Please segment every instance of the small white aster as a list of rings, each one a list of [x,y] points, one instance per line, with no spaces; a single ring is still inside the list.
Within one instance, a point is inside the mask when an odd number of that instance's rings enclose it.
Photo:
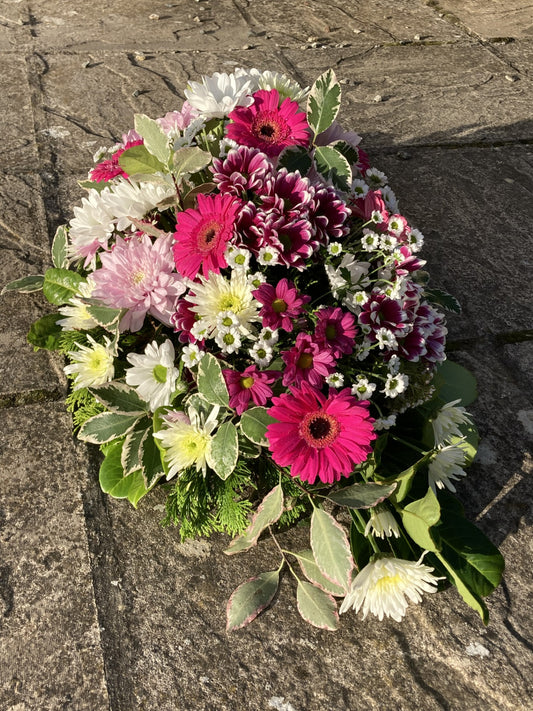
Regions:
[[[388,183],[388,179],[386,175],[381,171],[375,168],[370,168],[366,170],[365,177],[367,182],[372,189],[378,188],[384,186]]]
[[[227,263],[231,268],[246,271],[248,270],[250,259],[250,253],[248,250],[236,247],[232,245],[226,249],[225,256]]]
[[[258,263],[263,266],[273,266],[277,264],[279,259],[279,251],[272,247],[267,246],[260,248],[257,258]]]
[[[362,375],[359,375],[355,384],[352,386],[351,391],[352,395],[356,396],[360,400],[365,400],[369,399],[372,395],[376,388],[376,384],[369,381],[367,377]]]
[[[330,242],[327,248],[328,253],[332,256],[337,256],[341,254],[342,252],[342,244],[338,242]]]
[[[259,334],[259,338],[262,342],[272,346],[277,343],[279,338],[279,334],[278,330],[274,330],[269,328],[263,328]]]
[[[87,335],[91,347],[77,343],[78,349],[67,354],[72,363],[64,367],[64,372],[68,375],[74,377],[73,390],[84,388],[97,387],[111,381],[114,376],[114,349],[109,338],[104,335],[104,344],[97,343],[91,336]]]
[[[273,351],[272,347],[263,341],[259,340],[254,344],[252,349],[249,350],[249,353],[259,367],[265,367],[269,365],[272,359],[273,355]]]
[[[424,241],[424,237],[422,233],[417,229],[415,228],[410,230],[408,237],[408,243],[412,251],[413,252],[417,252],[422,248]]]
[[[183,363],[186,367],[190,369],[198,365],[200,361],[205,353],[195,344],[189,344],[183,348],[181,358]]]
[[[209,323],[207,319],[203,318],[198,318],[195,322],[192,327],[190,332],[193,337],[197,340],[204,340],[210,337],[212,330]]]
[[[266,276],[261,272],[257,272],[248,275],[248,283],[253,290],[258,289],[260,285],[266,282]]]
[[[397,346],[397,342],[396,338],[392,332],[388,329],[381,327],[375,333],[376,340],[378,344],[380,350],[385,348],[390,349],[395,349]]]
[[[381,188],[382,197],[386,205],[388,210],[393,213],[398,212],[399,208],[399,204],[397,198],[395,194],[388,184]]]
[[[376,211],[372,211],[371,216],[371,221],[375,223],[376,224],[380,224],[384,221],[384,217],[380,211],[374,210]]]
[[[344,383],[344,375],[339,372],[334,372],[325,378],[326,383],[332,387],[337,388],[341,388]]]
[[[363,238],[362,236],[361,240],[361,244],[362,248],[366,251],[374,251],[378,249],[380,242],[380,235],[372,231],[368,230],[364,230]]]
[[[240,334],[238,328],[234,327],[227,328],[224,328],[219,330],[215,338],[217,344],[225,354],[230,354],[236,352],[242,344]]]
[[[396,237],[393,234],[385,233],[380,237],[380,246],[383,250],[391,252],[396,248],[398,241]]]
[[[240,325],[239,324],[239,321],[236,315],[232,311],[226,310],[221,312],[217,315],[216,324],[217,329],[222,329]]]
[[[356,198],[364,198],[369,191],[369,187],[367,183],[363,180],[359,179],[355,179],[352,183],[351,188],[352,193],[354,194]]]
[[[394,398],[406,390],[409,380],[407,375],[399,373],[395,375],[388,373],[384,388],[382,391],[387,397]]]

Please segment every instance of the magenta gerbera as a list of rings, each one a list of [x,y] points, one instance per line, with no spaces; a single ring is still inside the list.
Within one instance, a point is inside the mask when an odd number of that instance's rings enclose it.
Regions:
[[[188,209],[178,214],[175,234],[174,257],[177,271],[183,276],[194,279],[200,270],[205,278],[210,272],[219,273],[227,264],[224,254],[228,242],[233,236],[237,212],[242,202],[233,195],[199,195],[198,197],[198,209]]]
[[[274,287],[267,283],[262,284],[258,289],[251,292],[255,299],[263,305],[259,313],[263,327],[275,330],[280,328],[288,332],[293,330],[293,322],[302,312],[304,303],[309,301],[311,297],[302,295],[295,287],[293,283],[284,278]]]
[[[282,381],[284,386],[306,382],[316,387],[321,387],[326,377],[334,372],[336,361],[331,350],[321,347],[312,340],[311,336],[305,333],[298,333],[294,347],[287,351],[282,351],[281,356],[286,365]]]
[[[266,434],[273,460],[281,467],[290,467],[290,474],[313,485],[318,477],[323,482],[329,484],[339,481],[342,476],[349,477],[355,465],[364,461],[372,450],[371,443],[376,437],[373,427],[374,420],[369,416],[367,401],[358,401],[347,388],[331,394],[326,398],[320,391],[303,382],[301,387],[290,388],[290,392],[272,398],[273,406],[267,411],[277,422],[268,425]]]
[[[258,148],[270,157],[278,156],[285,147],[293,145],[308,145],[309,139],[309,129],[305,112],[300,111],[298,104],[287,97],[279,104],[279,92],[275,89],[270,90],[260,90],[253,94],[254,103],[249,107],[237,107],[228,115],[232,122],[227,126],[227,137],[240,144]]]
[[[265,406],[268,400],[272,395],[272,390],[270,386],[281,374],[276,371],[259,371],[256,365],[251,365],[242,372],[235,371],[230,369],[224,369],[223,373],[230,397],[229,404],[240,416],[247,409],[251,401],[258,406]]]

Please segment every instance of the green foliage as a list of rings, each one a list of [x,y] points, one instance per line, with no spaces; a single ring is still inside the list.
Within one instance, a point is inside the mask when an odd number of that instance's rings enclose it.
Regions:
[[[59,313],[48,314],[34,322],[31,326],[27,336],[28,342],[33,345],[36,350],[41,349],[54,350],[58,349],[58,347],[62,331],[61,327],[56,323],[59,318]]]
[[[95,398],[86,387],[70,392],[65,401],[67,411],[72,413],[73,421],[73,428],[75,432],[90,418],[106,410]]]

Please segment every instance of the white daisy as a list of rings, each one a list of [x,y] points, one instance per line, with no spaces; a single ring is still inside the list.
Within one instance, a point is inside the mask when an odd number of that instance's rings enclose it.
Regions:
[[[332,387],[337,388],[341,388],[344,383],[344,377],[342,373],[338,372],[335,372],[325,377],[326,383]]]
[[[395,349],[397,346],[397,341],[393,333],[388,329],[381,327],[375,331],[376,342],[377,342],[380,350],[385,348],[390,349]]]
[[[250,356],[254,359],[255,363],[261,368],[267,367],[270,363],[272,359],[273,355],[273,351],[272,347],[263,341],[259,339],[249,351]]]
[[[415,228],[410,230],[408,237],[408,243],[410,247],[412,252],[417,252],[422,248],[424,241],[424,237],[422,233],[417,229]]]
[[[399,204],[397,198],[395,194],[388,184],[381,188],[382,197],[390,213],[397,213],[399,209]]]
[[[225,328],[219,329],[215,338],[215,341],[224,354],[230,354],[238,351],[242,343],[238,328],[234,327]]]
[[[200,349],[196,344],[192,343],[188,345],[183,347],[181,359],[185,366],[190,369],[198,365],[203,356],[206,353]]]
[[[263,328],[259,334],[259,338],[262,342],[267,344],[271,346],[275,345],[279,339],[279,334],[278,330],[274,330],[269,328]]]
[[[397,522],[394,516],[387,506],[382,504],[379,504],[370,510],[370,518],[363,533],[366,537],[370,533],[375,536],[382,538],[394,536],[399,539],[400,535],[400,530]]]
[[[269,246],[264,246],[266,247],[261,247],[258,253],[257,258],[258,263],[263,266],[273,266],[277,264],[279,259],[279,251],[274,248]]]
[[[222,118],[229,114],[236,106],[249,106],[253,103],[253,99],[250,95],[252,82],[247,74],[237,71],[231,74],[215,72],[212,76],[202,76],[202,83],[190,81],[184,93],[189,103],[195,108],[206,118]]]
[[[400,373],[394,374],[388,373],[385,385],[382,391],[386,397],[394,398],[405,391],[409,382],[408,376]]]
[[[231,245],[226,249],[225,256],[226,260],[229,266],[234,269],[239,269],[244,271],[248,271],[251,253],[248,250],[240,248]]]
[[[356,396],[360,400],[365,400],[369,399],[372,395],[376,388],[376,384],[369,381],[367,377],[360,374],[357,378],[357,382],[352,386],[351,391],[352,395]]]
[[[338,242],[330,242],[327,248],[328,253],[333,256],[339,256],[342,252],[342,244]]]
[[[456,489],[450,480],[459,480],[459,478],[467,475],[462,467],[465,466],[466,456],[464,451],[459,444],[455,444],[442,447],[434,454],[429,464],[428,471],[428,475],[429,485],[435,493],[437,488],[446,488],[455,493]]]
[[[355,179],[352,183],[351,190],[354,194],[356,198],[364,198],[369,191],[369,187],[367,183],[363,180],[359,179]]]
[[[258,289],[262,283],[266,283],[266,276],[261,272],[256,272],[252,274],[249,274],[247,278],[252,290]]]
[[[114,348],[108,338],[104,336],[105,344],[98,344],[90,335],[86,336],[92,345],[88,346],[77,343],[78,349],[67,354],[72,363],[64,367],[64,372],[74,378],[73,389],[77,390],[83,388],[97,387],[112,380],[114,376]]]
[[[360,571],[353,580],[351,587],[340,608],[341,615],[352,607],[357,611],[363,606],[363,620],[370,611],[381,621],[385,617],[391,617],[399,623],[405,615],[409,600],[416,604],[421,601],[423,592],[432,593],[437,591],[438,578],[431,574],[434,569],[421,563],[424,555],[417,562],[387,557],[379,558],[371,562]]]
[[[436,446],[447,443],[454,436],[460,437],[464,436],[458,426],[465,424],[469,426],[472,422],[464,407],[456,405],[461,401],[458,399],[444,405],[435,416],[432,420],[432,424]]]
[[[365,177],[367,182],[373,190],[384,186],[388,183],[388,179],[386,175],[381,171],[375,168],[370,168],[366,170]]]
[[[172,395],[176,389],[176,385],[179,375],[178,369],[174,366],[175,354],[174,347],[171,341],[167,339],[163,344],[159,345],[154,341],[146,346],[144,354],[129,353],[126,357],[133,367],[126,369],[125,375],[126,383],[136,388],[140,397],[149,403],[152,413],[158,408],[170,404]]]

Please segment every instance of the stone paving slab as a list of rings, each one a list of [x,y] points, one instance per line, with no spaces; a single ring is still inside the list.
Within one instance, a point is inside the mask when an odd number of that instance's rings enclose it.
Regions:
[[[0,159],[3,172],[12,169],[19,170],[35,170],[38,160],[35,146],[34,127],[30,93],[27,82],[27,68],[25,58],[4,53],[1,57],[0,86],[0,94],[2,98],[2,110],[3,114],[2,129],[2,142],[0,148]]]
[[[434,7],[442,14],[452,14],[451,21],[454,17],[465,27],[486,40],[493,41],[503,38],[524,39],[533,37],[533,12],[530,0],[492,0],[482,3],[472,0],[429,0],[427,4]]]
[[[79,488],[81,470],[72,445],[69,417],[59,408],[48,404],[0,410],[0,452],[3,484],[0,493],[0,640],[3,662],[0,666],[0,707],[6,711],[55,711],[59,709],[82,709],[102,711],[108,707],[98,620],[93,594],[83,508]]]

